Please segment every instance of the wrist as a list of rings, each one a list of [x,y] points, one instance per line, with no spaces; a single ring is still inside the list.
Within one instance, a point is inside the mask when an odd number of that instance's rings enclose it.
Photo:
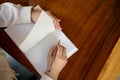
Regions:
[[[46,71],[45,74],[52,78],[52,79],[57,80],[59,73],[57,73],[52,71],[48,72],[50,71]]]
[[[42,11],[32,9],[31,12],[31,18],[32,22],[36,22],[41,12]]]

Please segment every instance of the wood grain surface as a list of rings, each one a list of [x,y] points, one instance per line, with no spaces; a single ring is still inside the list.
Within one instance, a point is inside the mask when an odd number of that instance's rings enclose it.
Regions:
[[[117,42],[110,55],[108,59],[107,60],[107,61],[104,66],[100,73],[99,78],[98,76],[98,80],[120,80],[120,37]]]
[[[25,5],[29,5],[36,6],[38,3],[44,10],[48,10],[50,11],[59,18],[61,19],[61,25],[63,29],[63,31],[73,42],[79,49],[80,50],[76,53],[70,58],[69,57],[68,63],[65,67],[60,74],[59,79],[57,80],[96,80],[109,55],[115,44],[117,40],[120,35],[120,0],[18,0],[4,0],[0,1],[2,3],[6,1],[9,1],[22,4]]]

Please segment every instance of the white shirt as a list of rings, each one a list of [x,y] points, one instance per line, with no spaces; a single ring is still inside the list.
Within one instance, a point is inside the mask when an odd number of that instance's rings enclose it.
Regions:
[[[27,23],[31,23],[31,10],[32,6],[24,6],[24,7],[18,4],[19,5],[16,5],[12,3],[7,2],[0,5],[0,27],[5,27],[12,26],[16,24]],[[44,74],[42,75],[40,80],[54,80],[48,76]]]

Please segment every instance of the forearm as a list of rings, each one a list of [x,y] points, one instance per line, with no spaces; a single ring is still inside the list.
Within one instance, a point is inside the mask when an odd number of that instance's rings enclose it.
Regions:
[[[32,6],[24,6],[24,7],[20,5],[16,5],[12,3],[10,3],[6,2],[8,3],[4,3],[0,5],[0,21],[1,19],[0,24],[1,27],[11,26],[17,24],[26,23],[30,23],[31,21],[31,10]]]
[[[45,74],[42,75],[40,80],[53,80],[51,77]]]
[[[35,9],[31,7],[33,6],[23,6],[18,4],[18,5],[12,3],[6,2],[8,3],[4,3],[0,5],[0,27],[5,27],[12,26],[17,24],[26,23],[31,23],[32,21],[35,22],[37,21],[37,19],[39,16],[41,12],[41,9],[37,10],[39,9]]]

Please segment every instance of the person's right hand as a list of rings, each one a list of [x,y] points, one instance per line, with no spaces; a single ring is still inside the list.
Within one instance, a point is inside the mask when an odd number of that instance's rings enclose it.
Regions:
[[[48,55],[48,70],[46,72],[47,75],[55,80],[57,80],[59,74],[66,64],[67,62],[66,50],[65,47],[64,47],[58,43],[56,47],[52,49],[51,50],[49,54]]]

